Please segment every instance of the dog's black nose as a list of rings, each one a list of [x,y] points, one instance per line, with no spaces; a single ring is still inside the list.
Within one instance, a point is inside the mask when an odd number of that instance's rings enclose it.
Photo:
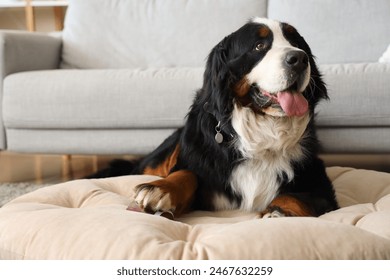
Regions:
[[[302,51],[296,50],[294,50],[287,53],[285,59],[285,65],[289,68],[297,72],[300,72],[307,68],[308,62],[308,57],[306,53]]]

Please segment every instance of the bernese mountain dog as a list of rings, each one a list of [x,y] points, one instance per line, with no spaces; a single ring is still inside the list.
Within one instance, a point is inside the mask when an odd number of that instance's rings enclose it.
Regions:
[[[323,162],[318,157],[319,144],[316,136],[314,118],[316,104],[322,99],[328,99],[327,91],[308,45],[296,29],[289,24],[262,18],[254,18],[216,45],[208,56],[202,87],[197,93],[186,119],[184,126],[176,131],[155,150],[141,159],[129,162],[119,160],[112,162],[108,168],[91,177],[106,177],[130,174],[148,174],[161,176],[163,178],[136,186],[135,201],[145,212],[172,211],[175,217],[192,210],[217,210],[238,209],[258,212],[261,217],[305,216],[317,216],[338,208],[332,184],[327,176]]]

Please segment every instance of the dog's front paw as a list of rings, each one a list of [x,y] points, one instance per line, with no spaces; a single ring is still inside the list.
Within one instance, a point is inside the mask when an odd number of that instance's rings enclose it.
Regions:
[[[284,212],[281,208],[277,207],[268,207],[267,209],[261,212],[260,211],[259,218],[277,218],[289,216],[288,214]]]
[[[165,188],[157,185],[152,182],[151,183],[147,183],[136,186],[134,199],[141,209],[148,213],[154,213],[158,211],[165,212],[175,212],[176,206],[172,202],[171,196],[169,192],[163,189]]]

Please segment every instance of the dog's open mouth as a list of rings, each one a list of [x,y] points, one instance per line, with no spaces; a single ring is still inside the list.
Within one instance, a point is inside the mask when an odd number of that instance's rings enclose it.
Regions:
[[[287,89],[272,93],[257,87],[257,93],[253,94],[252,99],[257,106],[265,113],[273,115],[302,116],[306,114],[308,110],[308,102],[301,92],[297,92],[295,84]]]

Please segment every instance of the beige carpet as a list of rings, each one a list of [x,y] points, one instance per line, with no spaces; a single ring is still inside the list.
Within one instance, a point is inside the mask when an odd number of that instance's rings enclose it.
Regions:
[[[0,183],[0,207],[1,207],[8,202],[17,197],[29,192],[36,190],[36,189],[50,185],[51,184],[36,184],[28,182],[21,182],[19,183]]]

